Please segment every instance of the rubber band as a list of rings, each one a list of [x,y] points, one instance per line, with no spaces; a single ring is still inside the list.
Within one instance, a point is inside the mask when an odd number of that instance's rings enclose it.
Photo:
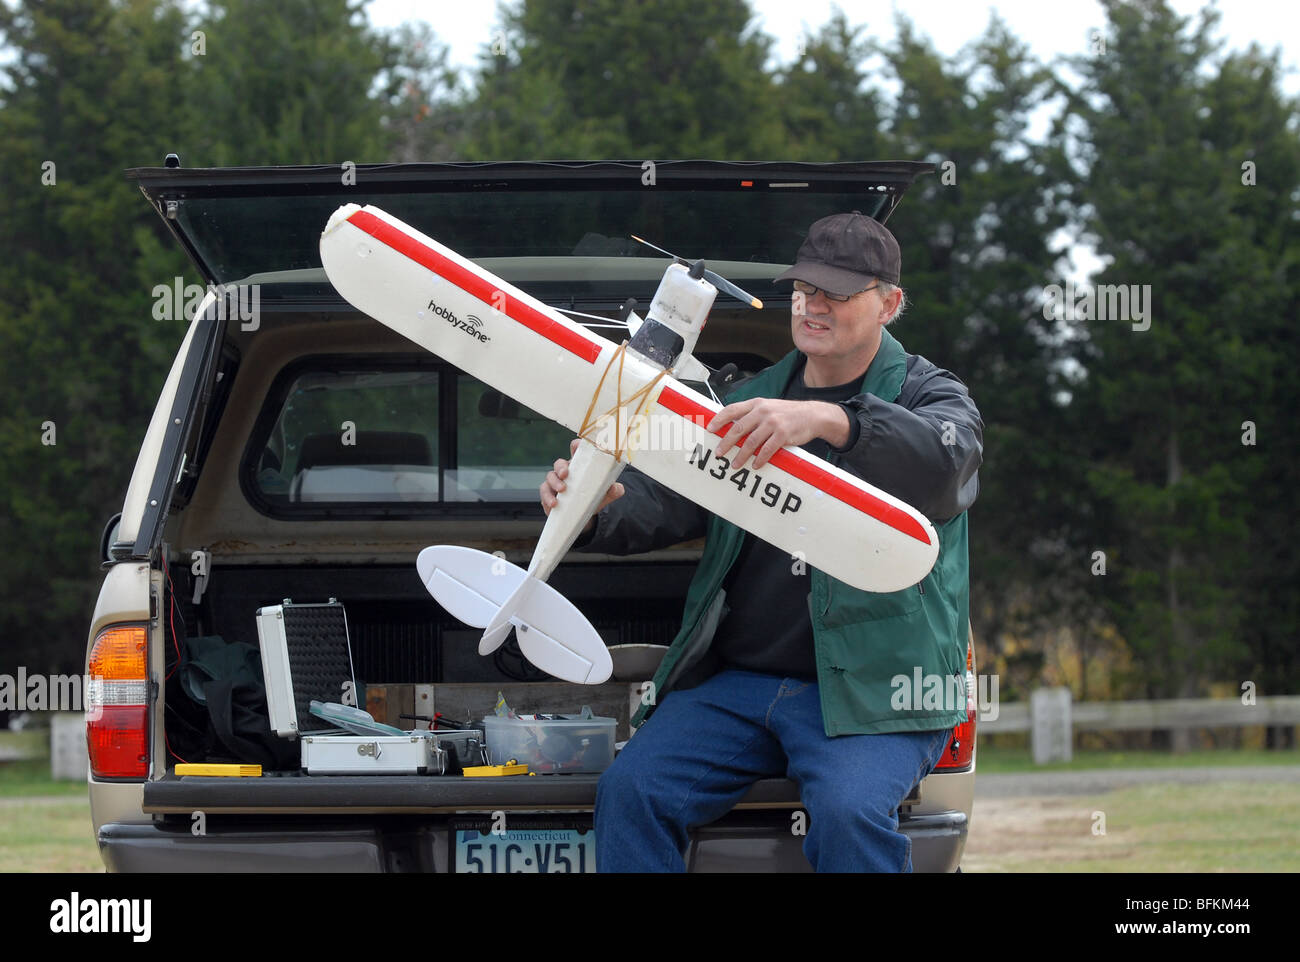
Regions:
[[[578,432],[579,437],[590,442],[621,461],[633,420],[643,415],[650,402],[650,395],[662,379],[668,375],[668,369],[662,369],[645,386],[624,398],[622,392],[623,359],[629,342],[624,340],[611,356],[597,384]],[[615,387],[616,402],[613,406],[593,418],[593,413],[607,377],[616,359],[618,363]],[[613,417],[615,427],[614,450],[610,451],[600,447],[591,435],[596,423],[608,416]],[[626,429],[620,430],[619,410],[631,404],[639,409],[628,418]]]

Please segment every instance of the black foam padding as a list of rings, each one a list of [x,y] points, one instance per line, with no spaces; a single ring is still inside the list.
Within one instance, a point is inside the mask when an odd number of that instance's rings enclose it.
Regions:
[[[330,730],[336,726],[310,713],[310,702],[343,703],[345,691],[344,682],[354,682],[350,657],[345,611],[341,603],[323,605],[284,605],[283,620],[299,732]],[[354,695],[359,700],[362,694],[354,689]]]

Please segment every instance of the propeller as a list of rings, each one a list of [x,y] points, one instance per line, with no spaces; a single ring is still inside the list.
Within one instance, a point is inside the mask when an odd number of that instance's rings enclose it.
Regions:
[[[720,290],[747,304],[756,309],[760,309],[764,306],[760,300],[711,270],[705,269],[702,260],[692,263],[635,235],[630,235],[632,239],[661,253],[673,259],[677,263],[690,268],[693,272],[698,270],[704,279]]]

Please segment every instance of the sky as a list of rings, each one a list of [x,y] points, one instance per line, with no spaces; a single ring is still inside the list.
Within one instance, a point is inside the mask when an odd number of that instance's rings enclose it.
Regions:
[[[931,40],[939,51],[950,56],[982,33],[994,9],[1041,60],[1088,52],[1091,34],[1106,25],[1102,5],[1094,0],[999,0],[990,3],[964,0],[928,0],[924,3],[875,0],[796,0],[750,0],[759,27],[777,40],[776,55],[783,62],[794,61],[800,35],[814,32],[829,20],[834,5],[844,10],[851,22],[876,29],[881,40],[892,39],[895,13],[901,11]],[[395,26],[405,21],[423,19],[430,23],[441,41],[449,46],[452,63],[463,68],[474,65],[482,45],[492,42],[498,5],[490,0],[373,0],[367,7],[371,21],[379,27]],[[1255,41],[1266,49],[1281,46],[1283,64],[1291,71],[1284,77],[1283,90],[1292,95],[1300,95],[1300,5],[1291,0],[1220,0],[1219,35],[1225,40],[1227,49],[1243,49]],[[1207,4],[1202,0],[1172,0],[1171,5],[1181,16],[1192,16]]]

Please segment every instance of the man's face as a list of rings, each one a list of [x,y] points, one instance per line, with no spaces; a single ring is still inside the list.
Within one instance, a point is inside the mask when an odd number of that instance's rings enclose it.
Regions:
[[[870,359],[878,348],[881,338],[881,332],[901,296],[897,290],[887,300],[881,297],[879,287],[853,295],[848,301],[840,302],[829,299],[819,290],[811,296],[795,291],[792,302],[792,337],[796,348],[809,357],[836,364],[849,363],[858,358]]]

